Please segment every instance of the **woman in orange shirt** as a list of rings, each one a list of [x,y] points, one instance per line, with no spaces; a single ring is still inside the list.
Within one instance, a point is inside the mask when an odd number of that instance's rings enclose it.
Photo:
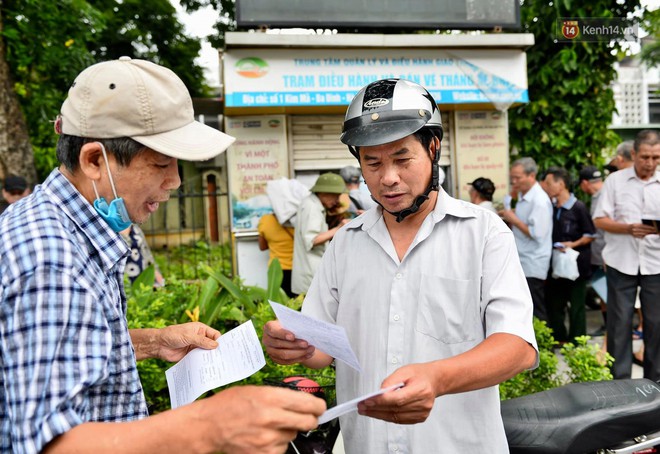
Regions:
[[[283,279],[281,287],[290,298],[294,298],[298,295],[293,294],[291,290],[291,274],[293,258],[294,240],[294,227],[285,227],[281,225],[274,214],[268,214],[261,217],[258,226],[259,237],[258,238],[260,250],[264,250],[269,249],[270,256],[269,263],[275,258],[279,259],[283,272]]]

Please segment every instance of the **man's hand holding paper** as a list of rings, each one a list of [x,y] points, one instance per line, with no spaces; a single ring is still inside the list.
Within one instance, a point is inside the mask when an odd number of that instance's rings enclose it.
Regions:
[[[401,387],[394,392],[388,392],[380,394],[362,401],[358,404],[358,412],[362,415],[379,419],[398,424],[415,424],[425,421],[430,414],[436,399],[440,392],[436,387],[438,382],[436,367],[430,367],[429,363],[423,364],[408,364],[396,370],[382,382],[381,388],[386,389],[393,387]]]
[[[277,364],[288,365],[306,362],[308,360],[313,357],[316,349],[305,340],[297,338],[291,331],[284,329],[278,320],[268,322],[264,325],[262,341],[267,353]]]
[[[333,358],[344,362],[351,367],[360,372],[362,371],[357,358],[351,347],[343,327],[312,318],[280,304],[271,301],[270,304],[279,320],[268,322],[264,327],[263,342],[267,352],[276,363],[283,364],[303,363],[306,367],[321,368],[330,364]]]

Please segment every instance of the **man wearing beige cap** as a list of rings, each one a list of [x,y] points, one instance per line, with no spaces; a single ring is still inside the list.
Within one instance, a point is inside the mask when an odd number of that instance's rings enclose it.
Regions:
[[[129,248],[118,232],[134,223],[143,223],[180,183],[176,159],[206,160],[224,151],[234,139],[194,120],[192,102],[184,84],[172,71],[152,63],[123,57],[119,60],[96,64],[84,70],[73,82],[56,123],[60,166],[17,207],[4,214],[0,223],[0,452],[36,453],[41,452],[226,452],[283,452],[297,431],[314,429],[325,402],[306,394],[279,388],[235,387],[206,399],[149,418],[135,361],[150,357],[176,362],[194,347],[213,349],[220,332],[198,322],[157,329],[128,330],[126,319],[126,301],[123,289],[123,273]]]

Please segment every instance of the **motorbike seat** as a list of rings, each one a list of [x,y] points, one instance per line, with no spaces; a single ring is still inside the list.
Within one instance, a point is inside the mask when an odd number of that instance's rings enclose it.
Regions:
[[[500,407],[511,453],[546,454],[578,454],[594,452],[598,449],[611,447],[640,435],[657,432],[660,427],[660,384],[647,379],[623,379],[607,381],[574,383],[530,395],[503,401]]]

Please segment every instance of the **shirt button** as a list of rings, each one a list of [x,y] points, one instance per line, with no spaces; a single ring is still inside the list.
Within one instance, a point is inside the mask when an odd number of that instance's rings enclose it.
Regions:
[[[398,452],[399,450],[398,446],[394,446],[393,449],[393,451]]]
[[[396,315],[393,317],[394,321],[398,321],[400,320],[400,316],[398,315]]]
[[[396,357],[393,357],[391,361],[393,363],[391,364],[396,364],[398,361]]]
[[[396,275],[396,279],[400,279],[402,278],[402,274],[401,273],[397,273]]]

